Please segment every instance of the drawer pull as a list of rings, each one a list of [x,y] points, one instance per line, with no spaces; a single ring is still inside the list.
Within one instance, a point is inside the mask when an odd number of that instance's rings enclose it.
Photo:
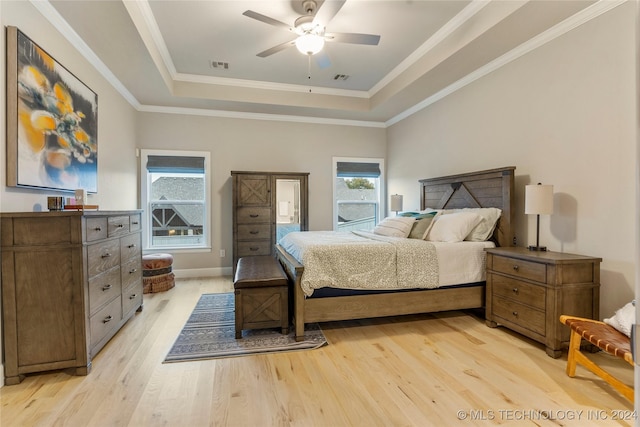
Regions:
[[[255,235],[259,234],[259,231],[250,231],[249,233],[253,235]]]
[[[117,224],[117,228],[122,228],[125,226],[122,224]]]
[[[140,223],[137,221],[132,222],[133,225],[137,225]]]
[[[514,294],[518,295],[519,293],[519,289],[517,288],[513,288],[512,290]]]
[[[518,265],[514,265],[513,268],[514,271],[518,271],[519,270],[519,266]]]
[[[133,294],[129,296],[129,299],[132,300],[136,298],[137,296],[137,294]]]
[[[99,227],[95,227],[94,230],[94,231],[99,232],[103,229],[102,228],[98,226]]]
[[[132,244],[128,245],[128,248],[131,249],[136,247],[136,244]]]
[[[107,323],[111,321],[112,320],[112,316],[110,315],[109,315],[103,319],[103,323]]]
[[[130,269],[129,274],[133,274],[133,273],[137,272],[137,268],[135,268],[131,270]]]
[[[102,287],[103,292],[104,291],[107,291],[111,289],[112,287],[112,285],[110,284],[108,284]]]
[[[108,258],[112,256],[112,254],[107,252],[107,253],[104,254],[100,257],[104,258]]]
[[[260,249],[257,247],[250,247],[249,249],[252,251],[257,251]]]
[[[517,311],[513,311],[512,313],[514,317],[518,317],[518,312]]]
[[[249,216],[252,218],[256,218],[259,217],[259,214],[250,214]]]

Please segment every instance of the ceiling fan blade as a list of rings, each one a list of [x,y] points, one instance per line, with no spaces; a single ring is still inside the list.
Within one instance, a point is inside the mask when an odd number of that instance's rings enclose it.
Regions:
[[[339,11],[343,6],[346,0],[325,0],[316,12],[315,16],[312,22],[313,25],[319,25],[325,28],[327,25]]]
[[[357,44],[370,45],[378,45],[380,39],[379,35],[364,34],[356,33],[325,33],[324,37],[326,41],[331,42],[336,42]]]
[[[289,25],[277,20],[261,14],[251,10],[246,10],[248,11],[243,12],[243,15],[274,26],[284,28],[290,31],[295,30]]]
[[[315,61],[319,69],[323,69],[327,68],[331,66],[331,61],[329,56],[325,49],[323,49],[323,50],[316,54],[314,56]]]
[[[295,45],[295,39],[275,46],[271,48],[257,54],[256,56],[264,58],[279,52],[288,48]]]

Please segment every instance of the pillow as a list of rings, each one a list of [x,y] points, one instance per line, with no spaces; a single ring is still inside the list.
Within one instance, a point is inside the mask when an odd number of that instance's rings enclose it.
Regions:
[[[376,234],[391,237],[401,237],[406,238],[409,234],[416,218],[410,217],[388,217],[384,219],[374,228],[373,233]]]
[[[622,333],[630,337],[631,333],[631,327],[635,322],[635,299],[616,311],[614,315],[610,318],[606,318],[602,321],[607,324],[613,327]]]
[[[437,215],[438,216],[429,232],[426,240],[444,242],[462,242],[466,237],[483,219],[480,215],[472,212],[457,212],[455,213]]]
[[[461,212],[471,212],[480,215],[483,219],[467,236],[464,240],[471,241],[485,241],[491,238],[492,235],[502,211],[498,208],[465,208],[461,209],[444,210],[445,214]]]
[[[415,221],[410,232],[408,236],[409,238],[420,239],[424,239],[427,235],[430,230],[433,223],[434,218],[436,215],[436,211],[428,214],[419,214],[414,217]]]

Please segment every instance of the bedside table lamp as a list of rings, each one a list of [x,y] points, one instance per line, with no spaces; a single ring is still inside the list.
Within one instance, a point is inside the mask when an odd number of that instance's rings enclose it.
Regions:
[[[396,217],[398,214],[398,212],[403,210],[403,197],[402,195],[394,194],[395,195],[391,195],[390,206],[390,210],[396,212]]]
[[[539,183],[536,185],[525,185],[525,214],[534,214],[537,216],[536,221],[536,246],[529,246],[528,249],[532,251],[546,251],[548,248],[539,246],[539,221],[540,215],[549,215],[553,214],[553,185],[543,185]]]

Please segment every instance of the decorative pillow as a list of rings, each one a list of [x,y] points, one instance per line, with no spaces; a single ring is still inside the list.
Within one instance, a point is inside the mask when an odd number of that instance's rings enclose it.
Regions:
[[[457,212],[455,213],[438,215],[428,235],[426,240],[432,241],[449,242],[462,242],[466,237],[483,219],[480,215],[470,212]]]
[[[424,239],[427,235],[431,228],[434,219],[437,214],[436,212],[425,214],[417,214],[414,218],[416,219],[409,234],[408,238],[420,239]]]
[[[410,217],[401,217],[388,217],[384,219],[374,228],[373,233],[375,234],[392,237],[401,237],[406,238],[409,234],[416,218]]]
[[[457,209],[445,210],[444,213],[447,214],[461,212],[471,212],[480,215],[483,219],[469,234],[464,240],[471,241],[485,241],[490,239],[496,226],[497,222],[501,215],[501,210],[497,208],[464,208],[462,209]]]
[[[631,333],[631,327],[635,322],[635,299],[616,311],[614,315],[610,318],[606,318],[602,321],[607,324],[613,327],[622,333],[630,337]]]

